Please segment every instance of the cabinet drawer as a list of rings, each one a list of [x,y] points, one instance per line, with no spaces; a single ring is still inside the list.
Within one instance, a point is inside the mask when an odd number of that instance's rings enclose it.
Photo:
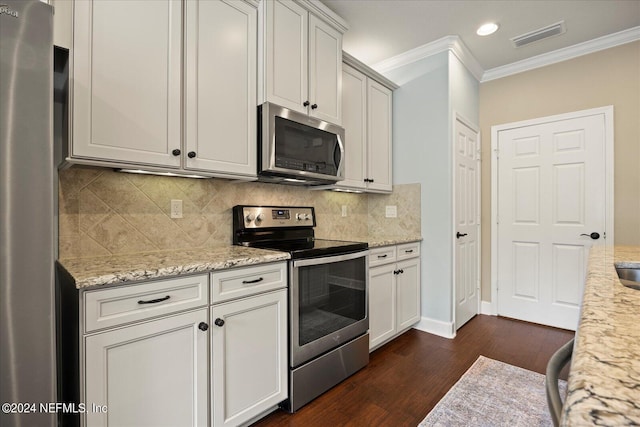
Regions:
[[[286,263],[275,263],[243,268],[219,271],[211,274],[211,300],[212,304],[216,304],[225,301],[286,287],[287,286]]]
[[[413,243],[402,244],[397,246],[397,260],[400,260],[412,258],[420,256],[420,242],[411,242]]]
[[[155,281],[137,285],[124,286],[102,290],[84,292],[84,316],[85,332],[90,332],[96,330],[142,320],[207,305],[208,301],[207,274],[176,279]]]
[[[371,249],[369,259],[369,266],[381,265],[396,261],[396,246],[387,246]]]

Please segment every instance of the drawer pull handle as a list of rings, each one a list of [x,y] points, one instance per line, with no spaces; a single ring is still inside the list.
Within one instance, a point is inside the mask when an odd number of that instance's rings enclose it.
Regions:
[[[377,255],[379,256],[377,257],[382,259],[387,257],[388,255],[389,254],[386,254],[382,255]]]
[[[245,284],[252,284],[260,282],[264,280],[264,278],[262,277],[257,278],[259,279],[251,280],[243,280],[242,283]]]
[[[169,295],[165,296],[166,297],[150,300],[146,301],[144,300],[140,300],[139,299],[138,304],[153,304],[165,301],[171,298],[170,297]]]
[[[411,250],[405,250],[405,253],[413,253],[413,249],[409,249]]]
[[[208,324],[205,322],[200,322],[198,326],[198,328],[202,331],[207,331],[208,329]]]
[[[220,318],[216,318],[214,322],[215,325],[219,327],[220,327],[224,326],[225,322],[224,320]]]

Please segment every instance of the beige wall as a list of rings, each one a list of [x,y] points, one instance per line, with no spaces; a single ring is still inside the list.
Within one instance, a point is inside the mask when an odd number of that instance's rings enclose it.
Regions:
[[[315,206],[317,218],[316,236],[335,239],[362,240],[372,235],[381,240],[394,237],[420,235],[420,184],[396,185],[392,194],[381,195],[353,194],[311,190],[303,187],[249,182],[239,183],[221,179],[195,179],[119,173],[105,168],[75,167],[60,172],[59,189],[59,258],[67,258],[118,255],[159,250],[204,248],[232,244],[232,207],[237,204]],[[169,210],[171,198],[183,200],[183,219],[171,219]],[[397,205],[398,218],[385,218],[385,205]],[[347,207],[347,217],[341,215],[343,205]]]
[[[615,226],[615,244],[640,245],[640,42],[635,42],[538,69],[480,84],[480,119],[483,158],[482,169],[482,290],[482,300],[491,301],[491,224],[491,126],[535,118],[610,105],[614,107],[614,143]]]

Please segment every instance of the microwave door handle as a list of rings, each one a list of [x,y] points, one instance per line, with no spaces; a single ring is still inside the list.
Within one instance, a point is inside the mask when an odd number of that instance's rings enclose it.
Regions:
[[[336,165],[336,169],[338,172],[341,170],[342,162],[344,158],[344,146],[341,138],[340,135],[337,135],[337,143],[338,143],[334,149],[334,164]],[[336,154],[339,154],[339,156],[337,160],[336,159]],[[339,149],[339,153],[338,152]]]

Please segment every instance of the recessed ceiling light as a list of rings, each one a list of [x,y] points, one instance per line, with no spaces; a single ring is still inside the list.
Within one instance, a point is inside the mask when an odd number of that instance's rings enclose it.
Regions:
[[[490,35],[496,32],[499,28],[498,24],[491,22],[489,23],[483,24],[483,25],[479,27],[476,33],[480,36],[485,36]]]

